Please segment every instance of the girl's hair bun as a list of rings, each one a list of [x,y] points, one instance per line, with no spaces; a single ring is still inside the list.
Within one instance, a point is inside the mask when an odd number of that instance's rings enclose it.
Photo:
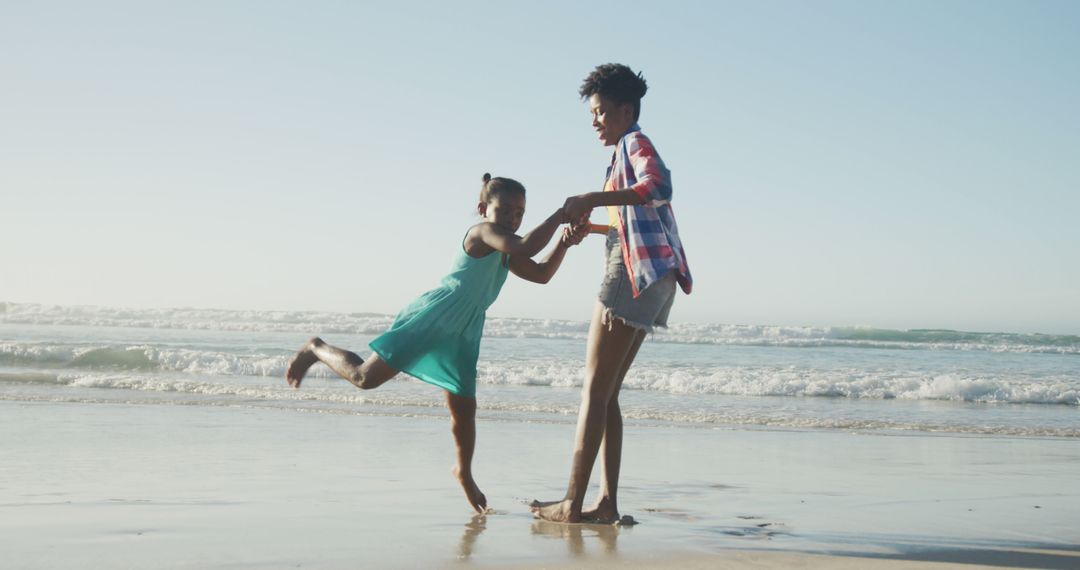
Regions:
[[[525,187],[515,180],[503,177],[492,177],[489,173],[485,173],[482,178],[483,182],[480,198],[481,202],[488,203],[494,196],[498,196],[509,193],[520,194],[518,195],[525,196]]]

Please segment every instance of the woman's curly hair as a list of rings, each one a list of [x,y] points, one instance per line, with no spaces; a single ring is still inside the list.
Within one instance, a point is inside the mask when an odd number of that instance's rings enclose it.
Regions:
[[[640,113],[640,102],[648,90],[647,84],[642,74],[633,72],[628,66],[621,64],[609,63],[598,66],[586,77],[579,90],[579,94],[583,100],[595,94],[619,103],[631,103],[634,107],[634,119],[638,120]]]

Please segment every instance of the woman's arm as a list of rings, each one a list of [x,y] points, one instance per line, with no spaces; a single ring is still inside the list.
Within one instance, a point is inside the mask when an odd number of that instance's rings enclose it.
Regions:
[[[670,201],[672,193],[670,172],[663,163],[649,139],[639,133],[633,133],[626,138],[626,153],[636,181],[632,186],[609,192],[593,192],[568,198],[564,206],[568,216],[576,223],[593,208],[605,206],[640,205],[650,204],[657,205]]]
[[[634,190],[628,188],[622,190],[607,192],[592,192],[566,198],[563,209],[567,213],[567,217],[575,223],[587,218],[593,208],[608,206],[631,205],[640,205],[647,202],[639,193]]]

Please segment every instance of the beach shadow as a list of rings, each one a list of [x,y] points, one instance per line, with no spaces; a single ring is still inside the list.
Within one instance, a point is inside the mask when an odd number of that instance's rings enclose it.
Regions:
[[[996,548],[974,549],[949,549],[929,550],[893,555],[881,555],[876,558],[897,560],[978,565],[990,567],[1060,570],[1072,570],[1080,567],[1080,550],[1076,551],[1058,549],[1054,550],[1034,550]]]
[[[557,523],[541,520],[535,520],[531,527],[532,534],[556,538],[560,538],[566,541],[568,550],[574,557],[581,557],[587,555],[586,541],[595,540],[599,544],[600,552],[609,555],[615,555],[617,551],[617,544],[620,527],[608,524],[571,524]]]
[[[858,548],[824,553],[834,555],[898,561],[965,564],[988,568],[995,567],[1023,569],[1070,570],[1080,569],[1080,545],[1027,541],[1008,542],[994,539],[953,539],[930,536],[909,536],[899,537],[890,535],[837,533],[817,537],[825,543],[853,546],[864,545],[875,545],[892,549],[894,553],[869,552]]]
[[[486,528],[486,515],[482,514],[478,514],[473,516],[469,523],[465,523],[465,528],[459,544],[458,555],[458,560],[468,560],[472,555],[474,550],[474,546],[478,538]]]

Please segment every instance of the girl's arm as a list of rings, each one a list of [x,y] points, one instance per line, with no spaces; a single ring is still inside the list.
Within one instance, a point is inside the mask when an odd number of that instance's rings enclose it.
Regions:
[[[566,220],[563,210],[559,209],[538,226],[523,236],[519,236],[502,227],[492,223],[482,223],[475,226],[470,232],[469,241],[474,242],[467,245],[474,245],[478,241],[488,248],[513,256],[530,257],[539,253],[550,240],[558,226]]]
[[[543,284],[547,284],[559,268],[569,248],[580,243],[589,232],[589,226],[578,225],[572,228],[566,228],[557,244],[539,264],[530,258],[515,256],[510,256],[509,268],[514,274],[528,281]]]

